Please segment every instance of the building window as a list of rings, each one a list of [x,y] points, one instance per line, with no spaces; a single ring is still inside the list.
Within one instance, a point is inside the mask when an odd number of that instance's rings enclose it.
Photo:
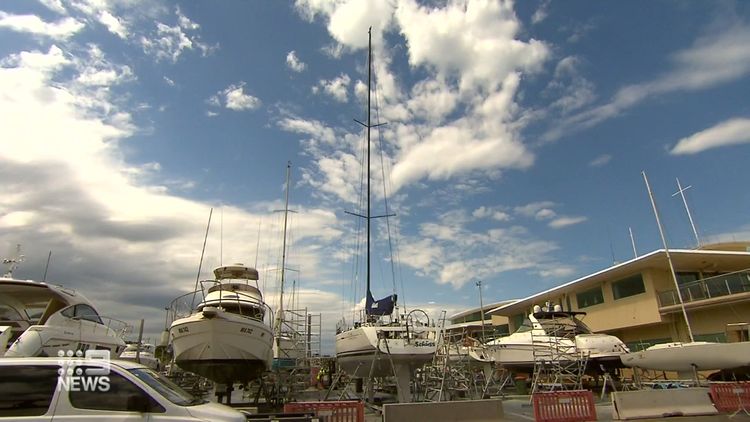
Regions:
[[[675,272],[676,278],[679,285],[683,285],[697,281],[700,279],[700,274],[696,272]]]
[[[645,292],[645,287],[641,273],[627,278],[613,282],[612,285],[613,296],[615,300],[640,294]]]
[[[576,295],[578,307],[580,309],[588,307],[599,304],[604,302],[603,294],[600,286],[592,289],[579,293]]]

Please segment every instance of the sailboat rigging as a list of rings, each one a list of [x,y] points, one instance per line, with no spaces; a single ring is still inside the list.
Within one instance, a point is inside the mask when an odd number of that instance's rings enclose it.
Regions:
[[[372,398],[372,378],[395,376],[399,402],[407,402],[411,400],[409,386],[412,373],[418,367],[431,360],[435,352],[435,328],[429,326],[429,318],[423,325],[417,324],[412,313],[417,312],[426,315],[422,310],[414,310],[402,320],[383,322],[383,317],[392,315],[396,306],[398,297],[395,293],[378,300],[373,297],[371,282],[371,223],[373,219],[393,216],[394,214],[372,215],[370,183],[371,179],[370,162],[371,148],[370,143],[371,129],[383,124],[372,124],[371,116],[372,56],[372,40],[370,29],[368,48],[368,72],[367,123],[354,120],[366,129],[366,210],[364,215],[350,212],[346,213],[365,219],[366,225],[366,283],[364,319],[355,323],[353,327],[337,327],[336,348],[337,363],[342,370],[354,378],[367,378],[369,397]]]

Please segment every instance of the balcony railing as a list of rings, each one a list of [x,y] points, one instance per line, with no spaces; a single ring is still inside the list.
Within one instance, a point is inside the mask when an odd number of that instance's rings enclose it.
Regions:
[[[750,292],[750,271],[745,270],[743,271],[724,274],[684,284],[680,286],[680,293],[685,304],[686,303],[741,293]],[[679,305],[679,299],[675,289],[666,291],[658,292],[658,298],[660,307],[675,305]]]

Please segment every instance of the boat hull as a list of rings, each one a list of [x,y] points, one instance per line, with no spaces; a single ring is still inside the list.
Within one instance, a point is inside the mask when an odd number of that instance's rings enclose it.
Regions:
[[[125,343],[115,332],[108,328],[88,321],[71,321],[63,326],[35,325],[28,328],[8,349],[5,353],[4,357],[42,357],[46,356],[53,357],[58,356],[61,352],[69,355],[78,351],[83,352],[90,350],[107,350],[112,358],[116,358],[125,347]]]
[[[389,327],[366,326],[353,329],[340,333],[336,337],[336,357],[339,368],[351,376],[357,378],[393,376],[398,367],[406,367],[411,371],[431,361],[434,357],[435,352],[434,329],[427,329],[411,338],[403,326]]]
[[[695,342],[693,343],[670,343],[653,346],[643,351],[622,355],[621,360],[625,366],[646,369],[684,372],[694,370],[717,370],[738,368],[750,365],[750,342],[725,343]]]
[[[220,383],[247,382],[257,378],[271,367],[273,335],[269,327],[261,321],[235,314],[220,311],[209,319],[200,312],[174,322],[170,328],[170,337],[176,364],[181,368]]]

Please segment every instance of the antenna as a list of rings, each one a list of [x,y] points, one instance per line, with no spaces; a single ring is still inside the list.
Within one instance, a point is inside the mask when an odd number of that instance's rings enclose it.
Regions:
[[[683,189],[680,183],[679,178],[676,178],[678,189],[678,191],[671,195],[674,197],[679,194],[681,197],[687,213],[692,230],[696,240],[697,247],[700,248],[701,244],[696,227],[692,218],[686,199],[684,192],[688,189],[692,187],[690,185],[684,188]]]
[[[673,280],[681,307],[683,315],[687,328],[690,340],[690,342],[695,342],[689,321],[682,297],[679,284],[678,284],[675,272],[667,244],[662,226],[660,222],[659,214],[656,205],[645,171],[642,171],[642,173],[653,209],[660,235],[666,255]]]
[[[223,266],[223,205],[220,209],[220,266]]]

